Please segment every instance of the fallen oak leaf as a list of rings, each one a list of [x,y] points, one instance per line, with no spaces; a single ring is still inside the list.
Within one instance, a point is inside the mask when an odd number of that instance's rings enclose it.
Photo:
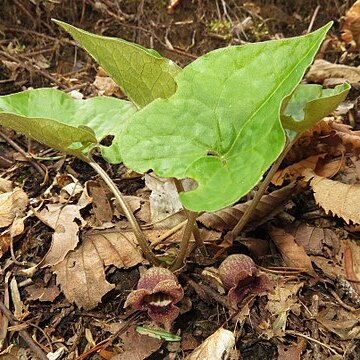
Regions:
[[[71,302],[75,302],[77,306],[89,310],[95,307],[101,301],[101,297],[114,288],[115,286],[106,281],[104,266],[113,265],[119,268],[127,268],[139,264],[143,259],[134,242],[134,237],[133,233],[123,232],[100,231],[87,234],[84,236],[83,243],[74,251],[69,252],[65,259],[51,268],[57,275],[57,282],[61,287],[67,299]]]

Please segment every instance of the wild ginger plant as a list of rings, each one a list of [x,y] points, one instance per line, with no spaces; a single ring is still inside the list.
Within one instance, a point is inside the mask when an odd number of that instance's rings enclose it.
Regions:
[[[37,89],[0,97],[0,124],[64,152],[75,156],[91,165],[104,180],[116,197],[130,223],[145,256],[153,265],[165,265],[150,249],[144,235],[120,192],[107,174],[92,158],[91,153],[94,148],[100,148],[103,158],[112,164],[123,162],[131,170],[143,173],[151,169],[160,177],[175,178],[180,191],[182,178],[192,178],[199,184],[195,190],[180,193],[180,199],[187,212],[188,218],[178,256],[171,265],[171,271],[180,268],[183,264],[191,233],[196,234],[196,218],[199,211],[215,211],[233,204],[260,182],[265,172],[274,164],[257,195],[259,199],[276,169],[290,147],[300,134],[335,109],[349,91],[349,84],[340,85],[333,89],[324,89],[317,85],[299,85],[304,73],[313,60],[331,24],[304,36],[224,48],[208,52],[183,69],[153,50],[119,39],[95,35],[62,22],[56,21],[102,66],[126,94],[129,101],[106,97],[76,100],[56,89]],[[246,213],[230,235],[235,236],[242,228],[248,218]],[[106,135],[115,135],[112,144],[107,147],[99,144]],[[199,246],[202,240],[196,235]]]

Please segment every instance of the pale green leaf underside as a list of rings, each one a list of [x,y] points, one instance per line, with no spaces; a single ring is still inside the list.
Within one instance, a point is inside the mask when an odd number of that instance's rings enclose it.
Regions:
[[[131,102],[109,97],[97,97],[85,100],[75,100],[65,93],[55,89],[44,88],[25,91],[0,97],[0,124],[34,139],[58,150],[83,158],[83,151],[89,145],[98,143],[105,136],[117,133],[121,130],[125,121],[137,110]]]
[[[155,50],[147,49],[141,46],[121,39],[96,35],[80,29],[66,23],[57,20],[53,20],[71,34],[74,39],[97,61],[120,87],[129,98],[139,107],[143,107],[157,98],[167,98],[175,93],[176,87],[174,76],[181,70],[175,63],[170,60],[160,56]]]
[[[303,85],[299,85],[291,96],[290,100],[281,116],[281,121],[285,129],[289,130],[290,136],[295,137],[311,127],[330,113],[335,110],[339,103],[344,100],[350,89],[348,82],[335,87],[334,89],[323,89],[321,85],[309,84]]]
[[[283,148],[285,140],[284,133],[279,120],[279,110],[282,100],[292,92],[301,79],[306,69],[310,65],[331,23],[319,30],[306,36],[289,39],[224,48],[208,53],[192,63],[176,76],[178,88],[176,92],[170,99],[158,99],[137,113],[133,117],[125,126],[121,134],[114,139],[113,149],[120,152],[124,163],[132,169],[142,173],[152,168],[159,176],[180,178],[189,177],[194,179],[199,183],[196,190],[181,194],[181,200],[186,208],[196,211],[214,211],[232,204],[257,184],[264,173],[278,156]],[[112,161],[117,157],[114,151]]]

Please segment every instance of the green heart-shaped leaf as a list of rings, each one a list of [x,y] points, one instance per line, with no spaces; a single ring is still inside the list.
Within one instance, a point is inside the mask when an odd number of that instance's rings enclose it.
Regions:
[[[339,103],[344,100],[350,89],[348,82],[335,87],[334,89],[323,89],[321,85],[311,84],[299,85],[291,96],[284,111],[281,115],[281,121],[284,127],[288,132],[290,137],[294,138],[311,127],[330,113],[335,110]]]
[[[120,151],[124,163],[132,169],[142,173],[152,168],[159,176],[180,178],[189,177],[198,181],[198,188],[193,191],[181,193],[181,200],[186,208],[196,211],[214,211],[232,204],[257,184],[264,173],[284,148],[285,138],[279,117],[280,106],[284,98],[292,92],[301,79],[306,69],[311,63],[331,23],[318,30],[305,36],[288,39],[218,49],[203,56],[188,66],[177,75],[176,79],[178,87],[176,92],[170,99],[157,99],[134,115],[114,141],[114,147],[107,148],[107,155],[114,161],[117,155],[115,151]]]
[[[136,110],[135,106],[129,102],[109,97],[97,97],[84,100],[75,100],[65,93],[55,89],[45,88],[30,90],[0,97],[0,124],[32,138],[49,146],[84,159],[84,152],[89,145],[98,143],[101,139],[107,135],[118,133],[126,121]]]
[[[154,50],[145,48],[141,46],[121,39],[96,35],[80,29],[66,23],[57,20],[53,20],[71,34],[74,39],[97,61],[121,88],[125,93],[138,107],[142,107],[158,98],[166,98],[174,94],[176,87],[174,77],[181,69],[172,61],[161,56]]]

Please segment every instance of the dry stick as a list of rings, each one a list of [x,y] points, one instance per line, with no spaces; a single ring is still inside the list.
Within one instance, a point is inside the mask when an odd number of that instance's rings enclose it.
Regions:
[[[191,235],[193,231],[198,213],[194,212],[189,212],[189,216],[183,235],[180,245],[179,253],[177,257],[174,261],[170,268],[171,271],[175,271],[181,268],[183,265],[184,260],[187,254],[188,249]]]
[[[0,137],[1,137],[11,146],[23,156],[25,160],[29,162],[40,174],[43,178],[44,179],[42,184],[44,184],[47,180],[48,177],[44,170],[43,170],[39,164],[34,161],[30,160],[29,157],[23,149],[15,142],[7,136],[1,132],[0,133]]]
[[[342,356],[336,351],[333,348],[326,344],[321,342],[320,341],[313,338],[304,334],[300,333],[296,331],[290,330],[286,330],[286,334],[290,334],[296,336],[302,337],[308,340],[318,344],[323,347],[324,347],[334,354],[340,358],[342,358]]]
[[[193,230],[193,233],[196,245],[200,250],[204,256],[207,256],[207,252],[196,222],[195,222]],[[173,178],[174,182],[175,185],[178,193],[183,192],[185,191],[183,185],[181,181],[175,178]],[[193,211],[190,211],[185,208],[184,209],[187,219],[190,219],[190,213]]]
[[[188,220],[184,220],[184,221],[180,223],[174,227],[167,231],[159,237],[156,241],[151,243],[150,248],[152,249],[154,248],[163,241],[178,231],[186,225],[187,221]]]
[[[51,82],[57,85],[61,88],[66,90],[68,87],[59,81],[54,77],[48,73],[37,67],[29,62],[31,60],[27,58],[27,57],[19,55],[20,60],[4,51],[0,51],[0,55],[2,55],[10,60],[15,62],[19,64],[25,68],[29,72],[33,71],[48,79]]]
[[[26,330],[19,330],[20,335],[28,345],[31,350],[36,357],[40,360],[49,360],[45,353],[42,350],[34,341]],[[0,299],[0,309],[1,311],[9,321],[12,326],[16,326],[20,325],[20,324],[9,310]]]
[[[144,234],[141,229],[138,223],[129,206],[126,202],[123,196],[119,190],[116,185],[109,176],[93,159],[89,153],[89,158],[85,161],[97,172],[107,185],[119,203],[121,208],[130,224],[137,240],[147,260],[153,265],[159,266],[164,263],[158,259],[152,251],[148,244]]]
[[[100,342],[90,349],[75,359],[77,360],[85,360],[85,359],[106,346],[111,346],[113,341],[119,336],[127,330],[140,315],[141,313],[140,311],[136,311],[136,312],[132,314],[124,324],[124,325],[119,328],[115,333],[108,338]]]
[[[321,7],[319,4],[314,11],[314,12],[311,19],[310,23],[306,32],[307,34],[311,32],[314,24],[314,22]]]
[[[257,206],[265,192],[274,175],[278,169],[287,154],[297,139],[297,137],[293,140],[289,141],[288,138],[284,149],[278,158],[273,164],[270,170],[263,181],[255,195],[250,205],[246,210],[234,228],[230,233],[230,239],[233,240],[239,235],[250,218]]]

